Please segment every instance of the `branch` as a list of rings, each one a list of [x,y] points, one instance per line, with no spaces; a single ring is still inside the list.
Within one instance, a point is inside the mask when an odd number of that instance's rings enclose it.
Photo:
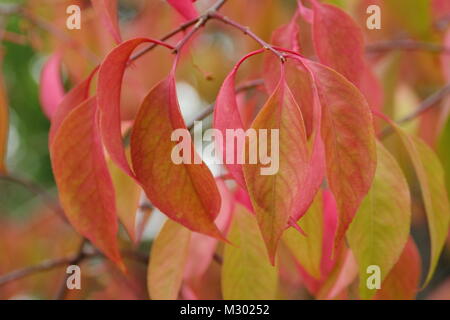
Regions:
[[[424,100],[422,102],[417,109],[410,114],[402,118],[397,121],[398,124],[403,124],[412,120],[434,107],[439,105],[438,102],[442,100],[446,96],[450,94],[450,83],[437,91],[428,97]],[[387,127],[379,133],[380,138],[384,138],[390,135],[393,131],[392,127]]]
[[[264,48],[272,52],[284,63],[286,59],[283,53],[275,49],[269,44],[254,33],[250,30],[250,28],[242,25],[233,20],[230,19],[216,12],[211,14],[211,18],[215,19],[231,26],[241,31],[246,35],[247,35],[253,39],[257,42]]]
[[[366,53],[376,53],[394,50],[421,51],[427,51],[435,53],[439,53],[450,54],[450,48],[448,48],[439,44],[424,42],[417,41],[406,39],[402,39],[398,40],[393,40],[381,41],[376,43],[368,44],[366,47]]]

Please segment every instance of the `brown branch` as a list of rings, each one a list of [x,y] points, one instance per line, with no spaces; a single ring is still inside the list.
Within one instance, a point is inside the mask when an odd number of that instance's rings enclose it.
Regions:
[[[439,105],[438,102],[442,100],[446,96],[450,94],[450,83],[437,91],[421,102],[418,108],[408,115],[396,121],[398,125],[399,124],[403,124],[412,120],[416,118],[432,108]],[[379,135],[380,138],[384,138],[390,135],[393,131],[392,127],[387,127],[383,129]]]
[[[275,49],[268,43],[255,34],[254,32],[250,30],[250,28],[242,25],[233,20],[216,12],[210,15],[211,18],[215,19],[231,26],[239,30],[253,39],[258,43],[265,49],[270,51],[276,55],[283,63],[287,60],[286,59],[283,53]]]
[[[419,51],[426,51],[434,53],[441,53],[450,54],[450,48],[448,48],[439,44],[418,41],[407,39],[402,39],[398,40],[393,40],[381,41],[376,43],[368,44],[366,47],[366,53],[376,53],[394,50]]]

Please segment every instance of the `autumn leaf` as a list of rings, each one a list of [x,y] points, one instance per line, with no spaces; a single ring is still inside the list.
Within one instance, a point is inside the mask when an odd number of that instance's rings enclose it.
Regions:
[[[122,82],[127,65],[131,54],[140,44],[147,43],[160,44],[171,49],[172,47],[159,41],[145,38],[134,38],[123,43],[110,52],[101,65],[99,70],[97,96],[98,94],[98,104],[100,111],[100,126],[104,145],[114,162],[131,177],[135,177],[131,169],[126,158],[122,142],[121,121],[120,105],[121,97]]]
[[[415,298],[417,293],[419,290],[420,277],[421,273],[421,261],[419,253],[414,240],[410,237],[399,259],[387,276],[384,281],[381,288],[373,299],[380,300],[411,300]]]
[[[177,149],[178,141],[172,141],[172,133],[178,129],[182,129],[184,133],[188,132],[180,111],[176,93],[174,69],[169,76],[157,84],[149,93],[144,100],[136,117],[131,136],[131,155],[133,167],[137,178],[141,182],[146,195],[155,206],[169,217],[193,231],[221,239],[223,238],[214,221],[220,209],[221,199],[214,179],[208,168],[201,160],[198,164],[194,163],[199,157],[196,153],[189,134],[181,143],[186,144],[191,154],[190,164],[186,163],[175,164],[171,154]]]
[[[246,55],[238,62],[224,81],[218,93],[215,105],[214,114],[213,127],[221,131],[223,136],[225,138],[227,134],[227,130],[244,130],[244,127],[237,103],[235,87],[235,80],[237,71],[243,62],[254,55],[261,53],[263,51],[259,50]],[[241,188],[246,189],[246,185],[242,166],[238,160],[242,159],[242,154],[243,150],[238,148],[238,138],[226,139],[223,146],[217,144],[216,147],[223,156],[223,162],[231,175],[240,186]],[[233,155],[233,160],[228,158]]]
[[[310,68],[314,76],[322,111],[321,133],[325,148],[328,182],[337,202],[339,214],[338,230],[336,234],[335,244],[337,245],[343,237],[361,202],[369,190],[374,176],[376,164],[376,154],[375,139],[370,108],[361,93],[349,82],[345,78],[329,68],[317,63],[304,59],[306,65]]]
[[[116,194],[116,204],[118,217],[124,226],[131,240],[136,244],[138,237],[136,233],[136,214],[139,207],[140,200],[142,191],[140,185],[136,183],[136,181],[120,170],[109,158],[108,165]],[[129,155],[129,149],[125,154]]]
[[[246,160],[243,166],[245,179],[249,193],[264,240],[266,244],[271,262],[274,263],[277,245],[290,217],[298,210],[299,196],[303,190],[307,175],[309,158],[306,133],[301,111],[286,83],[283,69],[279,84],[258,115],[251,126],[259,135],[259,139],[249,139],[246,143],[249,153],[258,149],[256,144],[267,143],[267,154],[272,156],[272,166],[276,163],[276,170],[268,168],[266,164],[262,164],[260,159],[253,164],[250,160],[251,155],[246,155]],[[267,133],[267,139],[262,139],[260,133],[265,129]],[[272,134],[277,133],[276,139]]]
[[[321,268],[322,264],[322,253],[324,233],[324,225],[325,223],[321,192],[319,193],[306,213],[298,223],[301,228],[305,232],[307,236],[301,235],[298,231],[293,228],[289,228],[283,235],[282,240],[296,259],[299,264],[303,267],[308,274],[317,279],[321,278],[322,272]]]
[[[438,157],[431,148],[418,138],[409,135],[394,122],[384,115],[376,113],[381,117],[387,121],[395,130],[399,136],[408,153],[415,170],[420,186],[428,222],[428,227],[431,240],[431,255],[428,273],[423,287],[427,285],[431,279],[438,263],[440,255],[443,249],[448,233],[450,221],[450,207],[445,184],[445,173]]]
[[[313,35],[313,42],[319,61],[323,64],[332,68],[344,76],[362,91],[371,106],[375,108],[380,108],[383,100],[381,87],[376,77],[366,63],[364,53],[365,48],[363,34],[360,28],[352,18],[342,10],[332,5],[324,4],[314,0],[312,8],[313,12],[313,23],[312,27]]]
[[[408,185],[401,169],[393,157],[381,144],[377,142],[377,168],[371,189],[362,203],[347,233],[347,239],[359,266],[360,282],[360,295],[362,299],[369,299],[377,293],[377,289],[371,289],[365,284],[368,276],[367,268],[372,265],[378,266],[381,271],[381,284],[398,260],[408,240],[411,220],[411,203]]]
[[[194,5],[192,0],[167,0],[168,3],[180,14],[187,20],[195,19],[198,15],[197,11]]]
[[[233,220],[228,238],[235,246],[226,243],[224,253],[221,279],[223,298],[226,300],[263,300],[274,299],[277,288],[277,273],[276,268],[271,265],[268,260],[265,246],[258,227],[255,217],[242,206],[238,204],[235,211]]]
[[[151,249],[149,267],[148,265],[147,284],[150,298],[154,300],[176,300],[182,284],[184,269],[188,256],[191,231],[179,224],[171,220],[167,220],[154,242]]]
[[[58,188],[60,201],[66,215],[72,226],[81,234],[88,239],[124,271],[123,263],[119,253],[116,235],[118,228],[116,212],[114,188],[106,164],[97,123],[96,97],[93,97],[81,104],[69,113],[57,131],[50,149],[53,170]]]
[[[114,39],[117,44],[122,42],[121,32],[120,31],[118,17],[118,4],[117,0],[91,0],[92,4],[97,16],[101,18],[103,24],[110,33]]]
[[[51,120],[53,116],[56,111],[58,106],[63,99],[64,95],[64,89],[63,85],[60,71],[61,65],[61,53],[57,52],[57,53],[51,55],[47,61],[44,65],[41,72],[40,79],[40,101],[42,109],[45,115]]]

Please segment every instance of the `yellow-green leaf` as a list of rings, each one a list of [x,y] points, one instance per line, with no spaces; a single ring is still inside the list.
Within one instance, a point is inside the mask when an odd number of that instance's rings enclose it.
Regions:
[[[5,162],[6,158],[8,134],[8,109],[7,105],[6,92],[3,83],[2,79],[0,77],[0,174],[6,174],[6,166]]]
[[[285,244],[301,266],[312,276],[318,280],[321,276],[322,244],[324,219],[323,214],[322,198],[321,193],[318,193],[313,203],[304,216],[299,220],[298,224],[307,236],[300,234],[298,230],[291,228],[285,231],[282,239]]]
[[[422,195],[427,217],[429,232],[431,240],[431,256],[429,264],[429,270],[424,285],[425,287],[431,279],[438,262],[448,234],[450,219],[450,207],[444,180],[445,172],[437,156],[431,148],[424,142],[418,138],[409,135],[391,120],[387,119],[390,122],[400,137],[410,157],[420,184]]]
[[[274,299],[277,291],[277,269],[270,264],[264,242],[262,237],[255,217],[241,205],[237,205],[228,238],[233,245],[227,244],[225,246],[221,278],[223,298],[227,300],[231,300],[250,299],[254,300],[269,299]]]
[[[173,300],[177,299],[182,282],[185,267],[187,260],[191,231],[176,222],[171,220],[167,220],[154,242],[152,246],[148,270],[147,279],[148,289],[150,298],[154,300]]]
[[[362,299],[369,299],[376,293],[377,289],[369,289],[366,283],[368,275],[367,270],[368,266],[377,265],[381,271],[381,282],[387,276],[398,260],[408,239],[411,219],[411,202],[408,185],[401,169],[392,155],[378,142],[377,147],[377,154],[378,162],[373,184],[368,194],[363,201],[347,233],[347,239],[359,266],[360,282],[360,295]]]

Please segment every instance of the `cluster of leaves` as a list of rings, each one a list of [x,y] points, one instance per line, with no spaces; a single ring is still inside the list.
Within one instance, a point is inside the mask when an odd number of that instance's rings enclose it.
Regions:
[[[40,97],[43,111],[50,120],[49,149],[61,206],[72,227],[125,273],[129,272],[117,239],[120,221],[133,242],[141,241],[135,225],[142,190],[151,205],[169,217],[152,244],[147,275],[148,292],[151,299],[199,298],[254,299],[294,298],[302,286],[315,298],[408,299],[415,297],[420,287],[421,259],[411,234],[413,194],[424,204],[430,240],[430,257],[423,287],[431,280],[448,237],[450,210],[444,169],[434,149],[439,132],[448,132],[448,107],[430,120],[423,116],[424,133],[439,119],[440,127],[425,141],[391,120],[395,90],[383,87],[373,67],[382,57],[367,58],[364,31],[350,15],[336,6],[315,0],[300,1],[289,11],[290,21],[274,30],[269,45],[249,30],[219,13],[226,1],[212,2],[204,15],[199,15],[192,0],[167,1],[185,22],[180,30],[189,29],[174,42],[149,38],[142,30],[145,25],[157,28],[170,23],[158,18],[157,5],[150,5],[124,37],[119,27],[117,1],[92,0],[92,5],[83,2],[84,10],[101,18],[95,29],[83,22],[82,32],[73,32],[72,47],[65,48],[61,39],[52,39],[56,45],[35,39],[35,47],[49,46],[54,50],[43,67],[40,82]],[[262,163],[226,164],[228,175],[215,178],[206,164],[174,164],[170,155],[177,142],[171,140],[173,130],[187,129],[177,96],[176,81],[178,65],[193,67],[185,53],[203,40],[195,35],[210,20],[222,22],[248,34],[265,47],[245,54],[224,78],[216,95],[208,93],[215,101],[212,126],[225,134],[227,129],[279,129],[279,171],[274,175],[261,175]],[[363,1],[354,6],[360,10],[375,2],[388,14],[416,6],[417,1]],[[429,40],[441,35],[432,31],[429,25],[416,24],[414,10],[404,25],[412,35]],[[87,41],[108,38],[107,52],[98,65],[90,61],[91,52],[85,45]],[[253,95],[237,90],[238,70],[244,69],[245,81],[260,77],[264,86]],[[366,284],[368,266],[380,266],[382,289],[371,289]],[[75,85],[66,93],[60,71],[63,61]],[[432,5],[436,12],[450,14],[447,1],[419,1]],[[0,107],[0,141],[5,138],[6,109]],[[448,54],[444,52],[441,59],[443,75],[450,82]],[[393,129],[398,140],[384,140],[380,133]],[[136,49],[147,45],[145,52],[158,46],[163,49],[144,55]],[[220,276],[220,289],[215,288],[211,279]],[[398,26],[382,26],[388,34]],[[401,163],[394,149],[401,146]],[[150,90],[140,82],[151,83],[156,83]],[[213,71],[222,66],[209,62]],[[230,5],[230,16],[239,11]],[[358,278],[359,291],[352,286]],[[2,161],[0,171],[7,173]],[[271,6],[261,2],[257,7]],[[257,60],[252,70],[248,65]]]

